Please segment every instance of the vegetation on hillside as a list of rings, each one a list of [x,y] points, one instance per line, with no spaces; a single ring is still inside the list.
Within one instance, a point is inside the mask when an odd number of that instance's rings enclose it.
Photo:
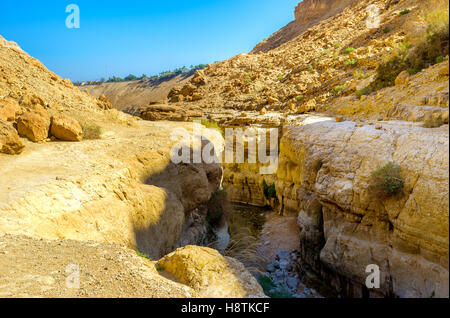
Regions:
[[[111,77],[107,80],[103,78],[98,81],[89,81],[85,83],[81,82],[75,82],[74,85],[79,86],[86,84],[87,85],[100,85],[106,82],[107,83],[126,82],[140,80],[167,80],[179,75],[187,74],[188,73],[203,69],[209,65],[207,64],[200,64],[198,65],[192,65],[189,67],[184,66],[173,70],[164,71],[156,75],[148,76],[145,74],[138,76],[131,74],[123,78],[115,76]]]
[[[83,132],[83,136],[85,140],[91,140],[100,139],[103,129],[98,125],[94,123],[90,122],[82,122],[81,125]]]
[[[275,198],[277,198],[276,189],[275,183],[269,186],[265,180],[263,180],[263,188],[264,196],[269,200]]]
[[[384,166],[377,169],[372,173],[371,178],[371,184],[370,188],[376,195],[382,198],[395,196],[401,194],[404,186],[404,182],[400,174],[401,169],[399,165],[395,163],[391,162]]]
[[[377,70],[377,76],[372,89],[380,89],[386,87],[393,86],[396,78],[402,71],[407,71],[411,74],[415,74],[430,66],[443,61],[445,56],[449,55],[449,5],[448,1],[440,0],[436,0],[434,8],[428,10],[422,14],[427,26],[425,32],[417,35],[413,38],[410,38],[407,43],[403,43],[384,61],[379,66]]]

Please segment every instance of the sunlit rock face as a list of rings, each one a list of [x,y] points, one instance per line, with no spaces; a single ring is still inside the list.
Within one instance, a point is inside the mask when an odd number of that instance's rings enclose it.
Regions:
[[[262,176],[257,173],[256,165],[243,164],[225,167],[225,182],[230,190],[233,199],[257,205],[269,204],[264,197],[262,182],[275,183],[277,202],[276,207],[281,215],[297,215],[300,231],[300,248],[302,260],[325,282],[345,296],[358,297],[370,296],[429,297],[448,297],[448,261],[449,257],[448,228],[449,217],[448,194],[448,129],[444,127],[433,131],[413,124],[385,122],[379,130],[373,125],[359,125],[350,121],[336,122],[333,118],[306,121],[302,126],[286,127],[280,143],[280,159],[276,175]],[[372,172],[390,162],[397,162],[401,167],[401,175],[404,181],[404,191],[399,197],[385,198],[377,197],[371,190],[370,185]],[[367,268],[370,264],[380,267],[380,288],[372,290],[366,289]]]
[[[298,4],[295,10],[295,17],[296,21],[300,24],[307,24],[315,21],[324,19],[329,17],[333,15],[342,10],[349,5],[356,2],[355,0],[304,0]]]
[[[295,10],[295,20],[293,21],[270,37],[260,43],[254,48],[253,52],[266,52],[278,47],[283,44],[293,39],[311,27],[328,18],[340,12],[348,6],[358,1],[353,0],[304,0],[298,4]]]
[[[448,130],[443,128],[433,132],[421,127],[385,123],[380,131],[370,124],[360,127],[352,122],[337,123],[331,120],[289,129],[281,141],[281,155],[277,186],[278,199],[285,201],[284,207],[299,211],[298,221],[301,232],[301,246],[304,259],[337,289],[350,296],[379,295],[393,295],[403,297],[448,297],[448,259],[449,255],[448,230],[449,215],[448,196]],[[401,176],[404,181],[403,193],[399,197],[381,198],[372,192],[370,186],[372,172],[390,162],[397,162],[401,167]],[[379,266],[381,274],[381,285],[379,290],[366,290],[367,266],[373,264]]]

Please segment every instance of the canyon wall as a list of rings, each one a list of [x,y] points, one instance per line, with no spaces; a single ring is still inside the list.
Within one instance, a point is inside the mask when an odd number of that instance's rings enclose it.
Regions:
[[[277,207],[280,213],[297,215],[301,234],[301,253],[304,265],[343,295],[350,296],[448,297],[449,217],[448,193],[449,189],[448,178],[449,167],[448,156],[448,129],[443,128],[431,130],[410,124],[385,123],[382,129],[377,129],[372,125],[358,125],[352,122],[337,122],[332,118],[296,127],[287,127],[280,145],[280,163],[276,176],[262,176],[256,173],[255,167],[248,169],[247,164],[225,169],[225,180],[237,200],[257,205],[271,203],[264,199],[262,179],[275,181],[278,202]],[[384,198],[377,197],[370,189],[371,172],[390,162],[399,163],[404,184],[404,191],[400,197]],[[364,285],[367,277],[366,268],[372,264],[379,266],[381,273],[381,289],[368,290]]]
[[[196,208],[210,200],[212,194],[219,188],[222,176],[222,170],[219,164],[206,164],[176,165],[171,163],[169,155],[172,142],[168,139],[173,128],[177,128],[171,126],[164,128],[159,125],[158,132],[148,133],[152,128],[142,121],[135,129],[116,129],[108,132],[115,137],[78,144],[55,144],[30,150],[17,158],[0,158],[1,187],[9,190],[0,193],[1,202],[0,231],[13,234],[21,234],[48,239],[56,239],[93,240],[101,242],[113,242],[138,249],[154,258],[158,258],[174,250],[181,235],[185,222]],[[25,183],[13,183],[18,178],[29,181]],[[34,165],[37,169],[27,169]],[[49,156],[53,160],[44,160]]]

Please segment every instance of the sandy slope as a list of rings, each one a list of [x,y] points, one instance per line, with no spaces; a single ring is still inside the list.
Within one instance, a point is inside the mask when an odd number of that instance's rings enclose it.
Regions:
[[[89,86],[79,87],[83,90],[87,90],[93,96],[98,97],[102,94],[109,98],[116,108],[134,115],[138,115],[140,110],[142,110],[152,102],[160,102],[164,100],[173,87],[186,84],[192,77],[189,74],[185,76],[183,75],[177,76],[167,81],[156,81],[150,80],[113,83],[106,83],[96,86]]]

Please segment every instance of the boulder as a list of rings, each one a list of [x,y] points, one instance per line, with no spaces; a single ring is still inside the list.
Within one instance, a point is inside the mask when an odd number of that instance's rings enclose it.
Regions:
[[[104,109],[104,110],[113,109],[114,107],[110,100],[103,94],[101,94],[97,100],[97,105],[98,103],[99,108]]]
[[[402,85],[406,83],[410,76],[410,74],[406,71],[402,71],[397,77],[395,80],[395,86],[397,86]]]
[[[187,83],[181,90],[181,94],[186,97],[191,95],[196,91],[197,87],[194,85],[190,83]]]
[[[24,146],[18,135],[17,131],[9,124],[1,120],[0,121],[0,153],[10,154],[11,155],[20,154],[23,150]]]
[[[192,83],[196,84],[201,86],[206,85],[207,81],[207,79],[203,71],[197,71],[192,79]]]
[[[36,105],[45,106],[45,104],[44,100],[40,97],[36,95],[30,94],[26,94],[28,95],[25,95],[21,98],[20,103],[22,106],[28,109],[34,109]]]
[[[266,297],[261,287],[256,280],[245,268],[242,263],[232,258],[222,256],[218,251],[205,247],[191,246],[187,246],[177,250],[160,260],[158,264],[166,272],[170,274],[199,293],[201,297],[212,298],[262,298]]]
[[[48,138],[50,126],[50,122],[48,118],[38,113],[30,112],[26,112],[18,118],[17,123],[17,128],[20,136],[27,137],[30,141],[36,142],[43,141],[44,139]]]
[[[0,120],[7,121],[15,121],[15,119],[16,115],[21,113],[21,108],[17,102],[15,100],[11,99],[0,99]]]
[[[74,119],[62,114],[59,114],[51,117],[51,135],[55,137],[60,140],[67,141],[81,141],[83,138],[83,132],[82,128],[78,122]]]

